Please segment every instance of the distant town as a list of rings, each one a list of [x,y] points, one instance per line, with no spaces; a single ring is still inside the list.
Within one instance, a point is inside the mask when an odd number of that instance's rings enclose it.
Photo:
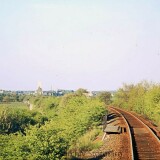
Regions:
[[[0,94],[6,94],[4,95],[10,94],[25,95],[36,95],[51,96],[62,96],[69,93],[73,93],[76,91],[72,90],[66,90],[62,89],[52,90],[44,91],[43,92],[42,87],[38,86],[37,90],[34,91],[34,90],[27,91],[21,90],[14,91],[10,90],[6,90],[0,89]],[[95,96],[100,93],[104,91],[91,91],[86,94],[89,96]],[[110,92],[112,95],[116,92],[114,91],[107,91]]]

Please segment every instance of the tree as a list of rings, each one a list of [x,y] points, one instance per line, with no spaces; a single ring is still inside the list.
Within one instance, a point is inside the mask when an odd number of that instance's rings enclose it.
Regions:
[[[81,95],[85,94],[83,93],[88,93],[88,91],[86,89],[80,88],[76,91],[76,94]]]
[[[4,96],[3,98],[3,102],[4,102],[8,103],[10,100],[9,96]]]
[[[111,97],[112,97],[110,92],[105,91],[103,92],[102,92],[98,94],[98,98],[99,98],[101,102],[103,102],[107,105],[109,105],[111,102]]]

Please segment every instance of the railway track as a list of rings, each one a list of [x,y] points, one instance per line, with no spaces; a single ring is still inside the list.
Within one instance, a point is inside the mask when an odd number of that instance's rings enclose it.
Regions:
[[[126,120],[128,123],[130,128],[131,134],[131,143],[133,155],[132,154],[132,159],[137,160],[160,160],[160,141],[157,137],[152,131],[151,129],[135,116],[128,112],[117,108],[111,107],[110,109],[113,111],[119,112]]]

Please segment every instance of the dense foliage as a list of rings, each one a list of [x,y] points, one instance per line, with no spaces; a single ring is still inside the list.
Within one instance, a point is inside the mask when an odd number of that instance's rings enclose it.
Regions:
[[[85,144],[80,144],[80,139],[85,139],[85,135],[89,131],[92,136],[91,141],[95,135],[96,136],[98,132],[94,129],[97,128],[101,122],[101,118],[105,113],[106,111],[103,104],[97,99],[92,98],[88,98],[82,94],[69,94],[62,97],[29,97],[29,101],[34,105],[33,110],[26,109],[18,107],[12,108],[1,107],[1,113],[0,122],[3,123],[3,127],[1,127],[0,142],[0,159],[24,159],[28,160],[32,159],[36,160],[53,159],[65,159],[67,156],[67,152],[70,151],[79,144],[79,149],[80,148],[85,148],[80,146]],[[23,128],[24,133],[21,132],[21,128]],[[19,129],[15,128],[15,126],[19,126]],[[7,128],[13,128],[11,131]],[[89,141],[87,145],[91,143]],[[6,116],[8,118],[3,118]],[[11,123],[13,125],[8,125]]]
[[[101,102],[103,102],[107,105],[111,104],[111,102],[112,96],[110,92],[104,91],[102,92],[97,95]]]
[[[14,103],[12,104],[1,104],[0,107],[0,134],[7,134],[14,133],[18,131],[21,131],[21,133],[25,134],[25,129],[27,129],[30,125],[34,125],[38,124],[41,125],[45,123],[43,122],[47,120],[47,117],[42,116],[42,114],[38,112],[33,111],[29,111],[26,106],[25,108],[24,105],[20,103]]]
[[[130,110],[134,111],[150,119],[160,126],[160,85],[146,82],[142,82],[135,85],[131,84],[132,85],[128,85],[124,84],[124,86],[118,90],[114,97],[114,104],[120,107]]]
[[[19,95],[15,93],[10,94],[12,93],[8,94],[2,93],[4,94],[0,94],[0,102],[7,102],[5,103],[12,102],[21,102],[23,100],[24,96],[25,95]]]

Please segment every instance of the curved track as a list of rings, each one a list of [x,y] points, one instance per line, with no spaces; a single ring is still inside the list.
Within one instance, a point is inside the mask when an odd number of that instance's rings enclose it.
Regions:
[[[160,160],[160,141],[151,130],[148,126],[147,126],[140,120],[136,117],[130,113],[126,111],[116,108],[110,107],[122,114],[127,121],[130,127],[132,139],[133,147],[134,159],[137,160]]]

